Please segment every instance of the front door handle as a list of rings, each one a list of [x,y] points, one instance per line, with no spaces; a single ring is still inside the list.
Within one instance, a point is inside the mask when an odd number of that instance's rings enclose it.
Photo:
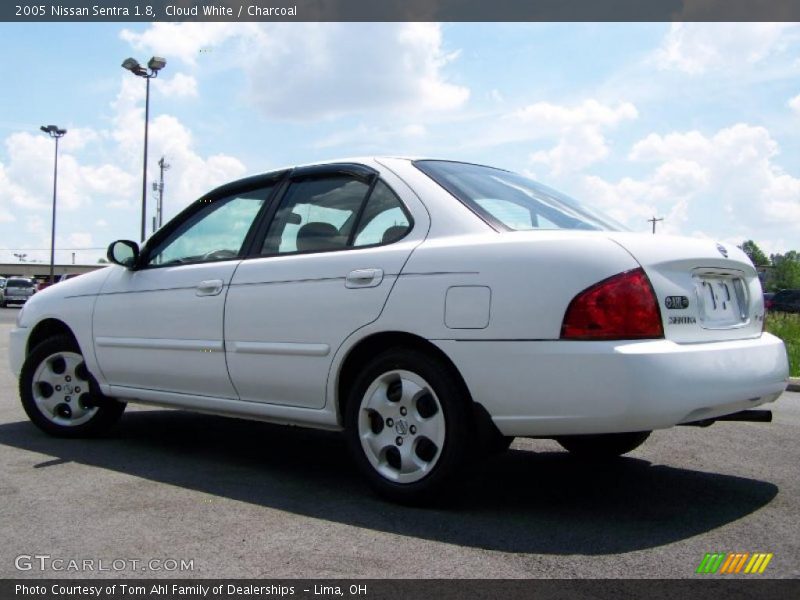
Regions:
[[[200,282],[196,289],[196,296],[214,296],[220,294],[223,288],[223,281],[220,279],[215,279],[213,280],[208,280]]]
[[[351,271],[347,276],[345,280],[345,286],[349,288],[377,287],[381,282],[384,274],[382,269],[376,268],[370,268],[368,269],[359,269]]]

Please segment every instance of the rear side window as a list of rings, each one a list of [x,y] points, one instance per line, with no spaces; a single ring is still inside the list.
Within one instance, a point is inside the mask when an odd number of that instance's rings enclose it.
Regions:
[[[612,219],[569,197],[520,175],[511,172],[484,166],[446,161],[424,160],[413,164],[458,199],[485,221],[497,229],[514,231],[544,229],[595,230],[624,230],[625,228]]]
[[[292,184],[284,196],[271,223],[262,247],[261,255],[321,251],[343,249],[347,246],[349,235],[370,187],[366,182],[347,176],[338,175],[297,181]]]
[[[367,182],[348,175],[338,174],[296,181],[289,187],[272,219],[260,252],[262,256],[283,254],[317,252],[341,250],[350,248],[389,244],[405,236],[412,226],[411,217],[394,192],[382,180],[376,180],[373,187]]]
[[[411,228],[411,221],[398,197],[394,193],[384,182],[378,181],[372,193],[360,218],[353,245],[357,247],[392,243],[404,237]]]

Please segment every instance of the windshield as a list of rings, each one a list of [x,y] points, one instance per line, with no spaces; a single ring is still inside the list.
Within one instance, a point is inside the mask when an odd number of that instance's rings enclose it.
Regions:
[[[414,161],[414,165],[457,198],[488,223],[498,229],[513,230],[555,229],[620,231],[626,229],[621,224],[567,196],[515,173],[485,166],[438,160]]]
[[[25,280],[8,280],[6,286],[8,288],[29,288],[33,287],[32,282]]]

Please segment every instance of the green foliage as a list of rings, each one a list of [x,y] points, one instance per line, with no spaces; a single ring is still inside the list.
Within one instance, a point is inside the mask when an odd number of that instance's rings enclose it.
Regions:
[[[766,266],[770,264],[770,260],[757,244],[752,240],[746,240],[740,247],[751,260],[755,266]]]
[[[800,254],[796,251],[792,250],[784,254],[774,254],[770,257],[774,266],[770,281],[769,287],[773,290],[790,289],[796,289],[800,288]]]
[[[768,313],[767,317],[766,326],[766,330],[775,335],[783,340],[786,346],[790,365],[790,375],[794,377],[800,377],[800,314],[778,313]]]

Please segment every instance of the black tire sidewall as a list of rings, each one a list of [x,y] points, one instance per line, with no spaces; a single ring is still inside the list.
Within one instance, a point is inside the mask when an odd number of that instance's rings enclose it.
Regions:
[[[349,447],[359,468],[376,491],[389,499],[406,504],[426,503],[445,497],[444,491],[452,491],[452,482],[466,462],[470,433],[472,429],[469,417],[469,397],[450,367],[436,357],[416,350],[390,350],[377,356],[368,363],[356,380],[348,395],[345,410],[345,428]],[[445,422],[445,442],[436,465],[429,474],[416,482],[400,484],[386,479],[375,470],[364,452],[358,431],[358,419],[364,395],[371,384],[381,375],[391,370],[404,370],[414,373],[424,379],[433,389],[439,399]]]
[[[94,396],[99,396],[102,401],[93,417],[85,423],[75,426],[64,426],[53,422],[42,414],[33,396],[33,377],[41,362],[52,355],[61,352],[72,352],[83,355],[80,349],[72,339],[66,336],[55,336],[45,340],[35,347],[26,358],[20,373],[19,384],[19,392],[22,405],[30,420],[41,430],[51,435],[59,437],[93,437],[103,433],[118,420],[125,408],[125,404],[104,396],[100,393],[96,383],[90,374],[90,393]]]

